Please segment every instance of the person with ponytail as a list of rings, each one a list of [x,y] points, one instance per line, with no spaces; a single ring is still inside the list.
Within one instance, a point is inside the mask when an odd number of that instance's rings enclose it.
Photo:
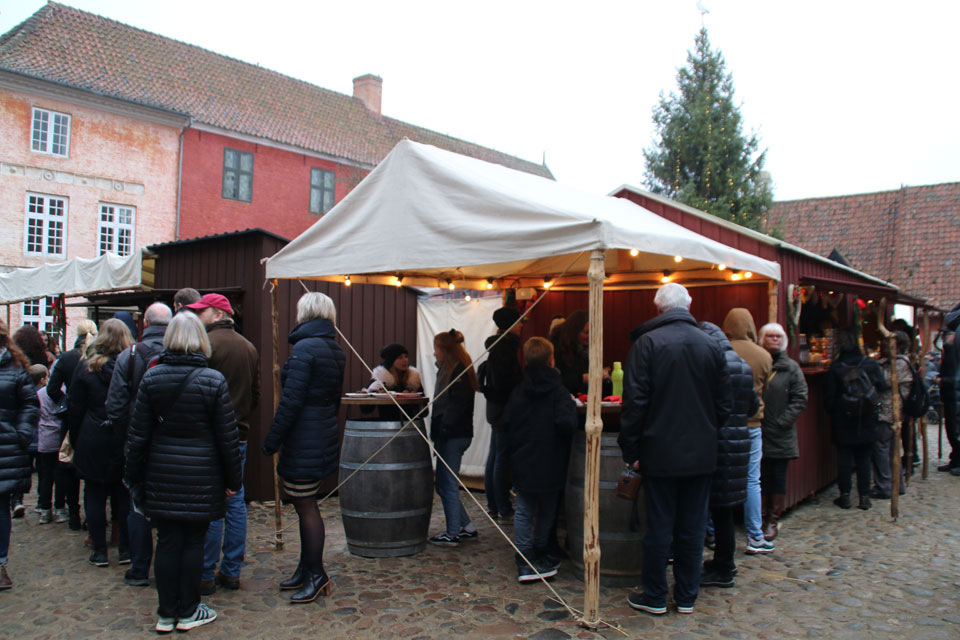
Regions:
[[[36,430],[39,418],[39,404],[32,381],[26,370],[29,365],[29,360],[11,338],[7,325],[0,320],[0,590],[10,589],[13,584],[7,572],[7,565],[11,528],[11,495],[25,490],[28,486],[31,472],[30,465],[31,458],[28,449]]]
[[[459,497],[459,484],[454,474],[458,474],[463,455],[472,442],[473,428],[474,396],[478,388],[478,380],[469,355],[464,348],[464,336],[458,330],[452,330],[437,334],[434,339],[434,353],[438,369],[432,412],[430,434],[437,454],[448,466],[438,461],[436,468],[436,489],[443,506],[446,524],[446,530],[430,538],[429,542],[438,546],[457,547],[462,540],[476,539],[479,533],[472,525]]]

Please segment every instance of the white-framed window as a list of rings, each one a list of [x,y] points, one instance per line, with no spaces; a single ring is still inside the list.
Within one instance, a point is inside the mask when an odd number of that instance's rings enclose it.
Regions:
[[[324,214],[332,208],[335,203],[335,172],[316,168],[311,168],[310,198],[309,207],[310,213],[319,214]]]
[[[105,203],[100,203],[99,208],[98,243],[100,255],[110,252],[123,256],[131,255],[134,245],[135,219],[136,210],[133,206]]]
[[[65,157],[69,156],[69,147],[71,116],[70,115],[33,107],[31,134],[31,151]]]
[[[54,297],[45,297],[23,302],[21,324],[26,325],[32,325],[43,331],[49,331],[53,329],[54,325]]]
[[[25,237],[24,250],[26,255],[58,257],[65,257],[66,234],[67,226],[67,201],[66,197],[31,193],[26,193]]]

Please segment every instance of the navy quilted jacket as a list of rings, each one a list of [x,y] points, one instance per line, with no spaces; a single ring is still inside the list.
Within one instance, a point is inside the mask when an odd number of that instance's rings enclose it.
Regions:
[[[288,337],[293,346],[290,356],[284,365],[281,377],[283,391],[275,417],[262,448],[264,454],[271,455],[282,448],[277,473],[286,480],[318,480],[338,471],[339,434],[337,417],[342,389],[345,360],[342,350],[335,340],[335,330],[332,322],[325,319],[314,319],[295,327]]]
[[[36,392],[30,377],[24,369],[14,361],[9,351],[3,347],[0,351],[0,494],[25,491],[29,486],[31,471],[31,458],[27,449],[36,431],[39,418],[39,405]]]
[[[225,488],[238,491],[242,484],[238,429],[226,381],[222,374],[208,367],[206,357],[201,353],[179,353],[163,351],[158,358],[158,364],[145,373],[140,384],[127,437],[125,478],[130,485],[144,483],[146,516],[164,520],[207,522],[223,518],[225,511]],[[174,398],[182,384],[195,371],[195,378],[187,381],[178,398]]]
[[[701,322],[699,326],[719,343],[723,351],[731,387],[733,403],[732,412],[717,434],[718,456],[711,489],[710,508],[732,507],[745,502],[750,445],[748,417],[754,415],[759,408],[759,399],[754,388],[752,370],[747,362],[738,355],[722,330],[712,323]]]

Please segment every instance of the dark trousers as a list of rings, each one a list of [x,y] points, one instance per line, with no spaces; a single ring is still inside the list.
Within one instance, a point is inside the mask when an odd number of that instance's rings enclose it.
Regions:
[[[736,567],[734,559],[736,544],[736,534],[733,511],[731,507],[720,507],[709,510],[714,523],[715,545],[713,564],[716,570],[724,574],[731,574]]]
[[[153,535],[150,522],[134,511],[131,504],[127,518],[127,524],[131,565],[129,572],[130,576],[136,578],[148,578],[153,552]]]
[[[37,454],[38,488],[38,508],[45,510],[49,510],[52,508],[54,487],[56,474],[56,469],[58,462],[58,452],[45,452]]]
[[[951,467],[960,467],[960,425],[958,425],[958,420],[956,398],[956,391],[953,387],[954,383],[953,378],[943,378],[941,386],[941,400],[943,411],[945,430],[951,449],[949,456],[949,463]]]
[[[80,481],[75,468],[70,464],[58,463],[55,470],[55,482],[56,486],[54,506],[59,509],[69,506],[70,510],[79,512],[79,501]]]
[[[691,606],[695,603],[699,590],[704,533],[712,475],[677,478],[644,477],[644,500],[646,527],[643,542],[642,584],[644,593],[655,603],[666,603],[667,588],[666,569],[672,542],[674,563],[674,599],[680,606]]]
[[[158,616],[183,619],[192,616],[200,602],[200,586],[205,538],[209,522],[193,522],[158,520],[156,523],[157,533],[156,556],[154,566],[155,580],[158,596]]]
[[[129,549],[127,523],[127,518],[130,501],[129,493],[120,481],[109,483],[101,483],[86,481],[84,485],[84,504],[87,523],[94,550],[101,551],[106,551],[107,546],[106,535],[106,500],[110,497],[113,520],[119,524],[119,549],[125,551]]]
[[[510,485],[510,460],[507,434],[503,429],[491,427],[490,445],[484,473],[484,485],[488,506],[488,511],[492,514],[506,515],[512,511],[509,493]]]
[[[761,492],[763,496],[779,494],[786,494],[787,475],[787,471],[790,460],[786,458],[770,458],[764,457],[761,462]]]
[[[2,493],[0,496],[0,564],[7,564],[12,525],[11,524],[11,493]]]
[[[869,496],[872,482],[872,464],[871,457],[873,449],[873,443],[863,443],[852,445],[837,445],[837,470],[838,476],[837,481],[840,492],[848,494],[851,492],[851,478],[853,462],[856,463],[857,484],[858,494],[862,496]]]

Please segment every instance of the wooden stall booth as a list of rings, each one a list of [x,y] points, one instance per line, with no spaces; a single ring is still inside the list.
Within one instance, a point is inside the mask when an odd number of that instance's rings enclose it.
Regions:
[[[544,179],[404,140],[357,188],[322,219],[267,261],[266,276],[269,280],[302,279],[375,284],[388,288],[409,285],[475,290],[548,288],[547,300],[560,291],[576,292],[587,300],[591,327],[604,327],[604,290],[653,289],[671,280],[693,287],[724,284],[743,279],[758,281],[766,288],[779,279],[779,267],[773,262],[708,239],[622,199],[587,194]],[[585,587],[582,623],[595,628],[599,623],[599,582],[598,501],[601,436],[600,383],[604,346],[602,330],[592,330],[589,351],[589,377],[583,477],[583,556]]]
[[[845,327],[857,327],[862,333],[866,352],[876,348],[881,338],[876,319],[880,315],[889,321],[893,304],[898,301],[913,305],[921,301],[900,291],[895,285],[799,247],[735,224],[656,194],[626,185],[618,188],[612,194],[643,206],[668,220],[729,246],[778,263],[781,269],[781,282],[770,289],[768,317],[780,323],[787,331],[789,342],[788,355],[802,364],[809,391],[808,407],[797,422],[800,457],[789,466],[787,486],[787,506],[791,507],[833,482],[836,478],[835,449],[831,442],[828,417],[823,403],[823,380],[830,361],[835,330]],[[762,315],[754,315],[759,330]],[[877,314],[881,303],[885,307]]]

